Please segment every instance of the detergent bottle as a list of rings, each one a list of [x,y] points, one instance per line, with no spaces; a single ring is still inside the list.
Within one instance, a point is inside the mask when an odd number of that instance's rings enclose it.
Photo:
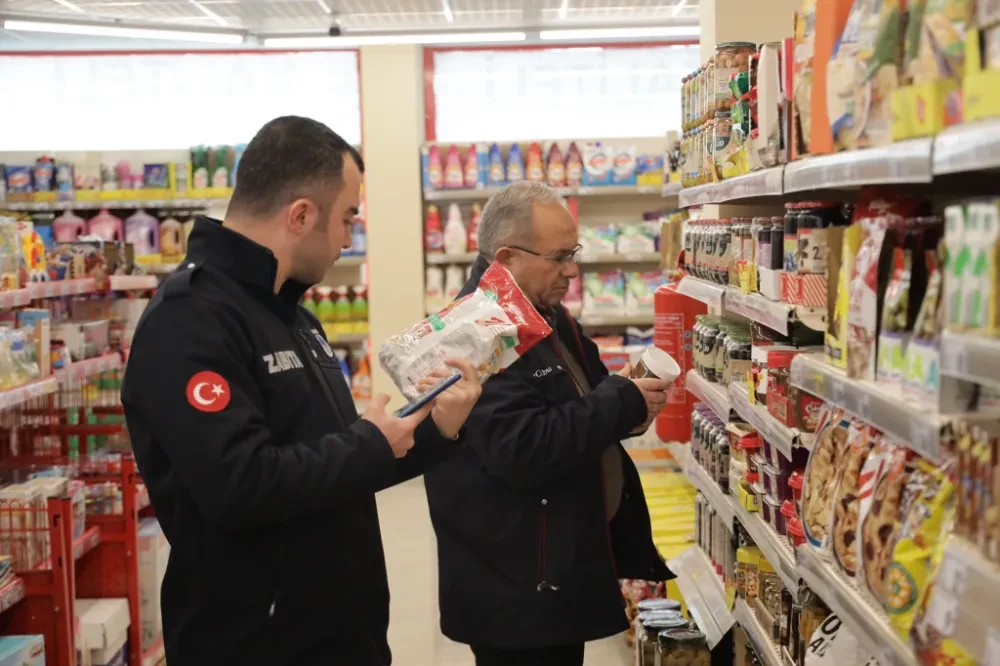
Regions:
[[[70,210],[66,210],[65,212],[54,220],[52,224],[54,240],[59,243],[70,242],[75,242],[86,230],[86,222],[80,217],[76,215]]]
[[[160,236],[158,222],[155,217],[140,209],[125,220],[125,241],[133,245],[135,256],[158,254],[160,250]]]
[[[87,233],[100,238],[105,241],[114,242],[124,242],[124,230],[122,220],[112,214],[107,209],[103,209],[89,222]]]

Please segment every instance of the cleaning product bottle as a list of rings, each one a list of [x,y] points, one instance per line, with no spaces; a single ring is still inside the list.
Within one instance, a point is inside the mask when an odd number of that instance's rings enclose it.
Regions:
[[[497,143],[493,143],[489,151],[488,172],[488,186],[501,186],[506,184],[506,171],[504,165],[501,149]]]
[[[464,175],[464,187],[469,188],[474,188],[478,186],[479,182],[479,162],[476,144],[470,144],[465,162]]]
[[[444,176],[445,180],[444,188],[462,188],[464,185],[464,180],[463,167],[457,146],[453,144],[448,149],[445,165],[445,172]]]
[[[355,400],[366,400],[371,398],[371,376],[369,363],[367,357],[362,357],[358,362],[357,370],[351,378],[351,385],[352,395]]]
[[[317,304],[315,298],[315,291],[313,287],[309,287],[304,293],[301,305],[306,310],[315,316],[317,315]]]
[[[336,296],[336,300],[334,303],[334,321],[341,323],[351,321],[352,308],[348,286],[339,286],[335,288]]]
[[[432,205],[428,207],[425,225],[425,251],[428,253],[439,253],[444,252],[444,242],[439,210],[436,206]]]
[[[534,182],[545,182],[545,172],[543,166],[543,159],[542,150],[537,142],[533,142],[530,146],[528,151],[526,165],[526,172],[527,180]]]
[[[444,171],[440,153],[440,149],[435,145],[431,145],[428,151],[427,166],[429,183],[432,189],[442,189],[444,182]]]
[[[467,227],[467,252],[474,252],[478,251],[478,228],[481,215],[481,206],[476,202],[472,207],[470,221]]]
[[[575,142],[571,142],[567,152],[565,164],[566,178],[566,185],[570,187],[578,187],[581,185],[583,176],[583,165],[581,153]]]
[[[457,203],[453,203],[449,205],[448,214],[448,218],[444,230],[443,244],[445,253],[451,255],[466,253],[467,243],[467,235],[466,228],[463,221],[460,209]]]
[[[564,157],[557,143],[552,143],[548,152],[547,159],[547,164],[548,186],[555,188],[561,188],[566,186],[566,171]]]
[[[524,162],[518,144],[512,144],[508,154],[506,174],[506,178],[509,183],[517,182],[525,179],[525,175]]]
[[[86,222],[80,217],[76,215],[70,210],[66,210],[65,212],[54,220],[52,224],[54,240],[59,243],[70,242],[75,242],[86,230]]]
[[[182,224],[183,232],[185,252],[188,245],[188,240],[192,232],[194,224],[194,218],[190,218]]]
[[[172,217],[169,217],[160,223],[160,251],[163,257],[176,261],[185,254],[186,248],[185,237],[183,227],[179,221]]]
[[[464,286],[465,280],[465,269],[461,266],[454,265],[448,267],[446,271],[445,284],[445,298],[447,304],[457,299],[459,294]]]
[[[332,299],[333,287],[320,285],[315,287],[317,296],[316,309],[316,316],[324,324],[333,322],[335,318],[334,313],[334,305]]]
[[[160,252],[160,235],[156,218],[140,209],[125,220],[125,241],[133,245],[134,252],[136,256],[156,254]]]
[[[209,169],[207,152],[205,146],[197,146],[191,150],[192,189],[197,190],[204,190],[208,188],[209,184]]]
[[[428,312],[436,312],[443,308],[445,304],[444,289],[444,272],[442,268],[438,266],[431,266],[426,269],[425,278],[425,307]]]
[[[124,230],[122,220],[112,214],[105,208],[100,211],[97,216],[90,220],[87,231],[88,235],[96,236],[105,241],[112,242],[124,242]]]
[[[366,322],[368,319],[368,310],[367,289],[366,285],[358,285],[354,287],[354,299],[351,308],[351,319],[356,322]]]

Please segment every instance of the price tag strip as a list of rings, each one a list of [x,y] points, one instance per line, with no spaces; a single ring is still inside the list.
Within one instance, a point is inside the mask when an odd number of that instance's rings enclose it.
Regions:
[[[58,383],[55,377],[47,377],[47,378],[36,380],[25,385],[9,389],[4,391],[0,391],[0,409],[7,409],[24,403],[34,398],[40,397],[54,393],[58,388]]]
[[[928,183],[932,181],[931,159],[933,139],[927,138],[899,142],[883,147],[851,151],[799,160],[786,166],[784,177],[784,189],[786,193],[845,187],[868,184],[915,183]]]
[[[709,406],[716,415],[724,421],[728,421],[731,410],[731,404],[728,394],[721,385],[710,382],[692,369],[687,372],[685,379],[686,388],[703,403]]]
[[[941,340],[941,374],[994,387],[1000,387],[1000,340],[972,335],[965,335],[943,332]]]
[[[797,590],[800,577],[793,550],[786,538],[777,534],[757,513],[751,513],[738,503],[734,502],[736,516],[770,563],[789,590]]]
[[[719,309],[723,308],[723,299],[726,292],[726,287],[712,282],[689,276],[685,276],[680,282],[677,288],[678,293],[691,297],[711,307]]]
[[[729,609],[723,584],[717,575],[707,555],[696,546],[692,546],[667,563],[676,576],[676,581],[683,595],[688,610],[701,631],[705,634],[709,647],[714,648],[734,624],[735,619]]]
[[[747,386],[741,382],[735,382],[730,385],[728,393],[730,403],[737,414],[755,428],[767,441],[778,449],[786,458],[791,459],[793,446],[797,445],[800,435],[797,429],[789,428],[773,417],[763,405],[750,403],[749,390]]]
[[[858,587],[854,580],[846,577],[831,563],[826,561],[806,545],[797,549],[798,572],[808,585],[848,627],[869,654],[876,655],[881,666],[918,666],[918,661],[907,643],[901,639],[890,624],[886,613],[871,597]]]
[[[840,407],[851,414],[903,442],[912,450],[934,462],[941,462],[940,442],[942,422],[934,410],[927,408],[922,409],[885,390],[875,383],[847,378],[843,372],[826,364],[820,354],[799,354],[792,361],[790,382],[795,386]]]
[[[752,610],[743,599],[737,599],[733,611],[736,621],[744,630],[758,655],[765,666],[783,666],[782,657],[778,649],[770,639],[770,635],[761,624]]]

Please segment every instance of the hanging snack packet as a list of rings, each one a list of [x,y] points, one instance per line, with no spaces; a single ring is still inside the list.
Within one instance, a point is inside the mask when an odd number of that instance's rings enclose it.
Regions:
[[[431,372],[443,366],[445,358],[461,358],[473,363],[481,382],[510,365],[553,331],[526,297],[507,270],[496,262],[485,271],[476,290],[384,342],[379,351],[379,362],[406,398],[412,401],[419,396],[418,383]]]

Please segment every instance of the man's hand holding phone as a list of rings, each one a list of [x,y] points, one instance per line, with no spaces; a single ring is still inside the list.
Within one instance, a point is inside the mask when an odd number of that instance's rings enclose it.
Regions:
[[[456,371],[460,373],[461,379],[436,397],[431,414],[441,434],[449,439],[457,439],[461,429],[483,391],[473,364],[461,359],[450,359],[445,361],[446,368],[442,368],[431,373],[419,385],[421,391],[427,390]]]

